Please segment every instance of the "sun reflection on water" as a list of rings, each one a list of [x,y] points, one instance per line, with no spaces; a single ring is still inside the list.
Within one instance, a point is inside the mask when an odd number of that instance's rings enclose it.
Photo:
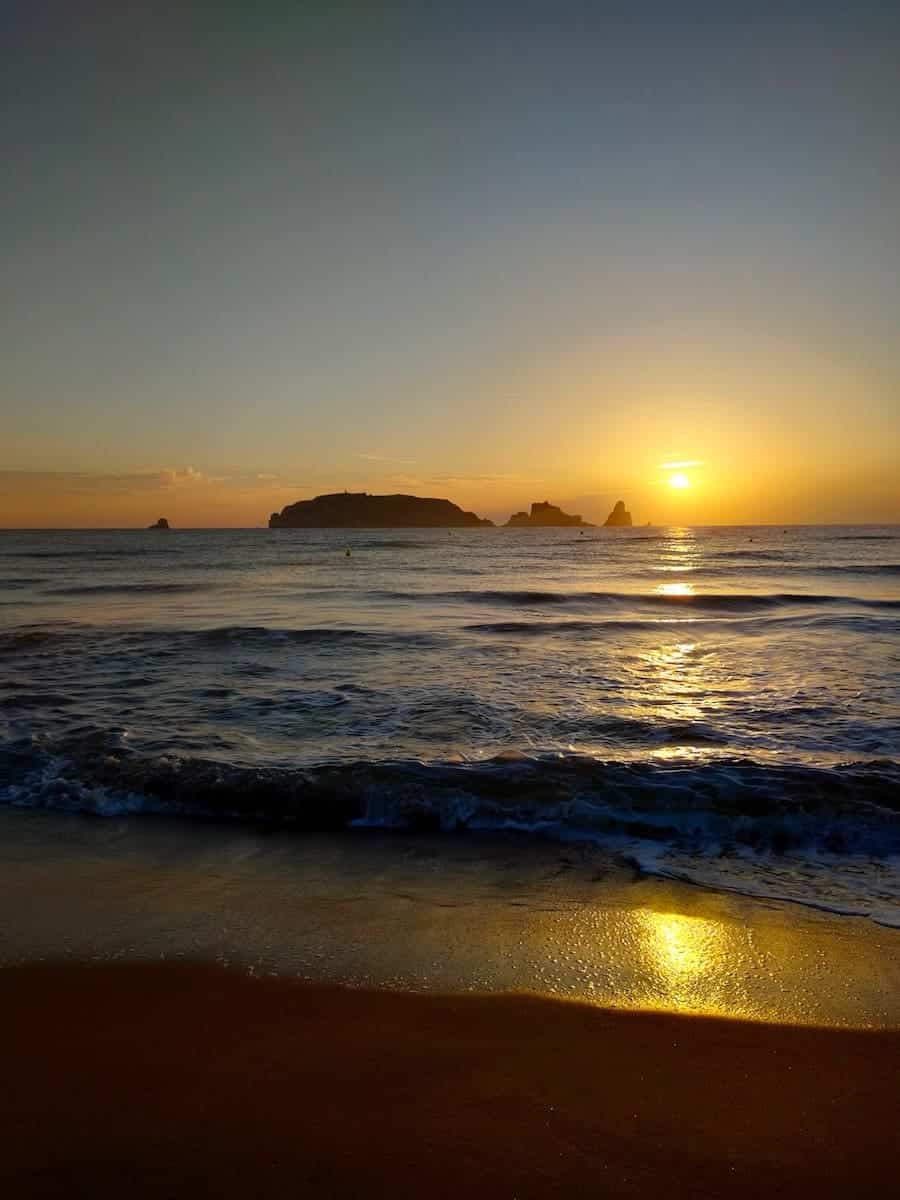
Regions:
[[[684,640],[666,644],[647,650],[642,657],[640,675],[647,692],[644,704],[649,706],[653,712],[672,721],[686,721],[703,719],[712,703],[704,668],[706,656],[697,653],[698,643]]]
[[[656,589],[657,594],[665,596],[690,596],[695,594],[692,585],[687,583],[679,582],[677,583],[659,584]]]
[[[685,572],[695,570],[700,564],[701,556],[697,539],[693,531],[687,528],[674,527],[668,530],[661,549],[657,570],[665,572]]]

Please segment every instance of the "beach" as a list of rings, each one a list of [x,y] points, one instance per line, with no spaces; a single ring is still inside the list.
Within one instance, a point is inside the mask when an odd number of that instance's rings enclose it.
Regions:
[[[879,1195],[896,1179],[898,1159],[895,1131],[900,1033],[804,1028],[658,1013],[619,1012],[530,996],[434,996],[322,987],[199,966],[38,966],[0,971],[4,1083],[0,1099],[0,1185],[9,1196],[246,1196],[545,1197],[578,1195],[703,1197]]]
[[[144,817],[100,820],[76,814],[7,809],[0,814],[0,1043],[5,1076],[0,1101],[0,1189],[13,1196],[458,1196],[844,1196],[885,1190],[900,1167],[894,1131],[900,1073],[900,963],[896,930],[794,904],[755,900],[642,875],[607,852],[514,836],[311,835]]]

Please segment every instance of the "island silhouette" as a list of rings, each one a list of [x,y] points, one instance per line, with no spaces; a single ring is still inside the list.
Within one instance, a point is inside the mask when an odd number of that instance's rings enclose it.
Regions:
[[[522,511],[513,514],[506,523],[508,527],[558,527],[562,526],[593,527],[590,522],[585,521],[578,513],[574,515],[565,513],[561,508],[546,501],[540,502],[532,502],[530,513]]]
[[[268,528],[393,528],[416,527],[493,527],[493,522],[463,510],[449,500],[436,498],[422,498],[404,494],[388,495],[343,492],[323,495],[286,506],[280,513],[271,513]]]
[[[167,530],[171,528],[168,521],[165,517],[160,517],[156,522],[147,527],[148,530]]]
[[[319,495],[312,499],[298,501],[272,513],[268,523],[269,528],[402,528],[407,527],[440,528],[493,527],[495,522],[462,509],[448,499],[423,497],[404,494],[379,495],[346,491]],[[520,511],[511,515],[504,527],[569,527],[594,528],[579,514],[570,514],[545,500],[531,503],[530,512]],[[625,509],[624,501],[618,500],[605,522],[605,526],[631,527],[631,513]],[[163,517],[151,528],[169,528]]]
[[[604,523],[605,527],[632,527],[632,517],[630,512],[625,509],[625,505],[623,500],[618,500]]]

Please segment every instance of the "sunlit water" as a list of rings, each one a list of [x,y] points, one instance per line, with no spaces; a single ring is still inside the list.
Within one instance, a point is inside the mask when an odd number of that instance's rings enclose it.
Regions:
[[[0,794],[8,803],[113,813],[155,811],[273,820],[310,827],[520,828],[559,839],[594,838],[656,872],[900,923],[900,527],[585,530],[0,532]]]

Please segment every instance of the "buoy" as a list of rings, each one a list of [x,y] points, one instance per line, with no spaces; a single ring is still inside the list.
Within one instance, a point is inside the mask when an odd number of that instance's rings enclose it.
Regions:
[[[351,552],[350,548],[347,548],[345,552],[345,556],[347,557],[351,557]]]

